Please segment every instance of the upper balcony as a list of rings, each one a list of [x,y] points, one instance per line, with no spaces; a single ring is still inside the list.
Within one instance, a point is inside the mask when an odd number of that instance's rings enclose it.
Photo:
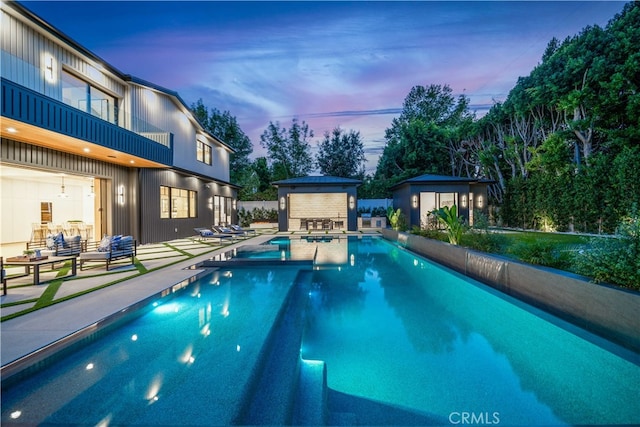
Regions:
[[[73,107],[3,78],[1,82],[2,92],[1,106],[2,124],[2,135],[6,134],[11,127],[15,133],[10,135],[11,138],[38,145],[132,167],[166,167],[171,165],[173,160],[173,147],[172,134],[165,132],[150,132],[146,135],[133,132],[108,121]]]

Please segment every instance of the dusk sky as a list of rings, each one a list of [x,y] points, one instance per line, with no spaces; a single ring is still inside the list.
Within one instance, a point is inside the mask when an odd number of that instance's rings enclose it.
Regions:
[[[497,100],[503,101],[520,76],[527,76],[538,62],[552,36],[560,39],[577,34],[587,25],[605,26],[624,7],[624,2],[556,1],[524,2],[509,1],[437,2],[317,2],[115,1],[25,2],[26,7],[122,72],[178,92],[188,106],[201,98],[206,106],[230,111],[253,143],[253,158],[266,154],[260,146],[260,136],[272,120],[289,129],[293,116],[306,121],[315,134],[312,143],[314,149],[324,132],[338,126],[360,132],[367,152],[367,172],[373,172],[384,145],[384,131],[399,114],[405,97],[414,85],[448,84],[456,95],[464,93],[479,117]]]

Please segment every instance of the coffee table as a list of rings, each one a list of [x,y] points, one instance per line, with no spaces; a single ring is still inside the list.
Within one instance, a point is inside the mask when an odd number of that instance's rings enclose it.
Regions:
[[[44,259],[19,261],[14,258],[7,258],[4,262],[5,267],[8,266],[25,266],[25,275],[29,275],[32,266],[34,273],[34,285],[40,285],[40,266],[50,264],[72,260],[71,276],[75,276],[77,273],[77,255],[70,255],[68,256],[50,256]]]

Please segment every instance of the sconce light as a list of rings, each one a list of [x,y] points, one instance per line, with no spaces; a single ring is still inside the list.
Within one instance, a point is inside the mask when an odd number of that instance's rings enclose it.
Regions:
[[[478,206],[479,208],[483,208],[483,198],[480,194],[480,196],[478,196]]]
[[[352,210],[355,208],[355,200],[353,196],[350,196],[349,199],[349,209]]]
[[[467,195],[462,194],[464,195],[462,195],[462,199],[461,201],[462,207],[466,208],[467,206]]]
[[[232,206],[233,210],[237,210],[237,199],[234,198],[232,201]]]
[[[285,210],[286,206],[286,200],[284,196],[282,197],[281,197],[279,202],[280,210]]]
[[[57,194],[57,197],[60,198],[68,198],[69,196],[65,191],[64,176],[62,176],[61,179],[61,192]]]
[[[412,197],[412,206],[413,208],[417,208],[418,206],[418,196],[414,194]]]
[[[121,184],[118,188],[117,199],[118,197],[118,202],[120,205],[124,205],[125,198],[124,197],[124,186],[122,185]]]
[[[53,56],[47,54],[44,60],[44,68],[45,80],[49,82],[54,82],[54,60]]]

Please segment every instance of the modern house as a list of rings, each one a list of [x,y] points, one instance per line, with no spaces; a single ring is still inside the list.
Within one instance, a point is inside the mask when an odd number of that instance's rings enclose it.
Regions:
[[[230,183],[229,158],[234,150],[204,129],[177,93],[121,72],[16,2],[1,2],[1,87],[0,213],[1,219],[0,244],[26,242],[49,231],[61,231],[80,223],[87,238],[98,240],[105,234],[129,234],[142,243],[161,241],[193,235],[193,228],[237,221],[236,204],[238,187]]]
[[[277,181],[272,183],[278,190],[278,231],[315,230],[344,230],[353,231],[357,230],[357,188],[362,182],[354,179],[327,176],[308,176]]]
[[[395,209],[400,209],[405,216],[409,228],[416,226],[426,229],[431,212],[442,207],[456,205],[459,215],[465,219],[469,225],[473,225],[475,215],[481,212],[487,214],[487,187],[493,181],[461,177],[426,174],[402,181],[391,188],[393,195],[393,204]]]

